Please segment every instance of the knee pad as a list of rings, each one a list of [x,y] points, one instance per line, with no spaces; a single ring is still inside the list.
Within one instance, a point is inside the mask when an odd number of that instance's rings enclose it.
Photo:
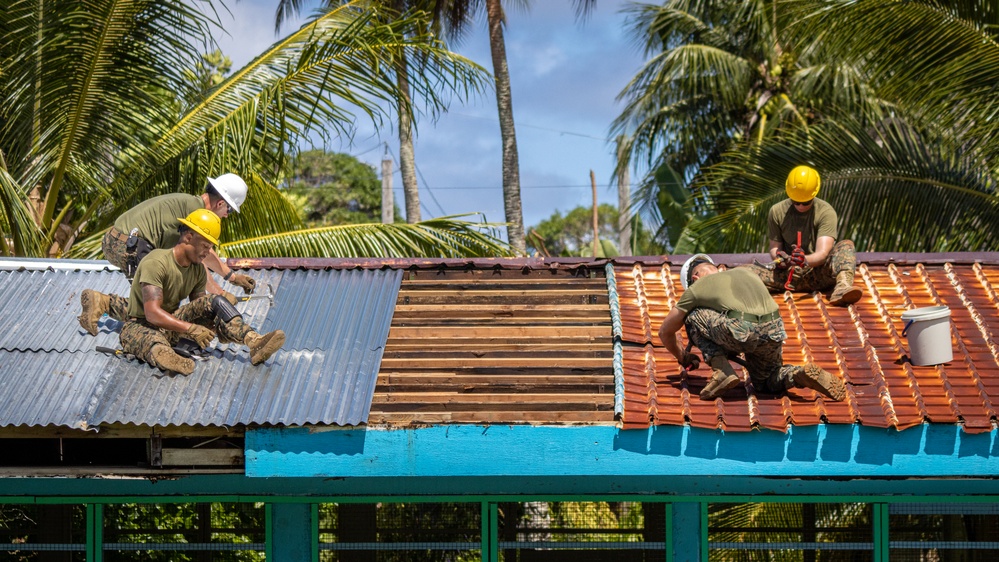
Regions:
[[[241,315],[235,307],[226,299],[223,296],[217,295],[212,298],[212,310],[221,321],[227,323],[238,317],[241,318]]]

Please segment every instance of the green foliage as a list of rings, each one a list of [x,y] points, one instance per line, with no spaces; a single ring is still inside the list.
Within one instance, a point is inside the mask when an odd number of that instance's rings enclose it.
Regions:
[[[12,0],[0,11],[2,86],[0,93],[0,227],[9,244],[2,244],[4,253],[23,255],[92,255],[102,233],[124,210],[149,197],[170,192],[201,193],[208,177],[231,171],[242,175],[251,188],[240,213],[224,223],[225,240],[253,239],[257,247],[266,246],[266,255],[284,255],[281,236],[264,243],[261,236],[298,230],[303,226],[294,208],[275,187],[286,167],[286,155],[302,138],[350,137],[360,114],[381,125],[403,95],[396,84],[393,61],[401,50],[422,63],[421,72],[410,77],[409,88],[424,107],[405,106],[408,110],[432,115],[446,108],[453,96],[462,98],[480,90],[487,75],[481,67],[450,51],[426,29],[424,14],[412,13],[387,20],[377,2],[357,0],[332,8],[283,38],[205,93],[204,88],[225,73],[225,57],[205,56],[199,50],[220,27],[215,10],[166,0],[93,0],[82,10],[79,3]],[[466,247],[452,240],[467,239],[476,226],[453,219],[422,227],[435,235],[422,238],[452,241],[448,249],[438,250],[417,242],[389,248],[380,245],[400,240],[371,226],[352,233],[369,239],[355,243],[381,256],[426,250],[435,255]],[[474,244],[481,251],[504,250],[482,236]],[[36,188],[43,202],[37,214],[27,199]],[[178,99],[189,103],[178,116]]]
[[[545,254],[552,256],[593,256],[593,238],[592,207],[578,206],[564,215],[558,209],[548,218],[529,228],[527,238],[529,252]],[[619,237],[618,219],[620,214],[615,206],[605,203],[598,206],[598,225],[600,244],[600,250],[597,257],[613,257],[619,254],[615,243]],[[662,253],[662,248],[652,240],[652,236],[638,217],[633,217],[632,230],[632,246],[634,255],[656,255]]]
[[[194,89],[185,101],[192,105],[203,100],[210,90],[223,82],[230,73],[232,68],[232,62],[230,58],[222,53],[218,48],[210,53],[201,54],[201,60],[195,63],[194,67],[183,71],[184,78],[193,85]]]
[[[282,191],[297,207],[307,227],[311,228],[334,225],[376,223],[381,221],[381,181],[372,167],[347,154],[328,153],[321,150],[311,150],[298,154],[294,161],[287,188]],[[399,217],[398,208],[393,215]]]
[[[613,126],[630,139],[622,165],[647,165],[649,170],[635,195],[641,212],[657,230],[657,237],[677,253],[762,251],[765,247],[765,214],[769,205],[783,198],[783,180],[794,165],[809,163],[822,174],[822,193],[839,212],[841,237],[853,239],[860,251],[975,251],[996,249],[995,187],[999,181],[999,123],[994,118],[994,86],[999,80],[999,44],[996,40],[997,16],[992,0],[951,3],[812,0],[744,2],[734,1],[644,5],[631,8],[634,35],[643,41],[651,58],[620,95],[627,105]]]

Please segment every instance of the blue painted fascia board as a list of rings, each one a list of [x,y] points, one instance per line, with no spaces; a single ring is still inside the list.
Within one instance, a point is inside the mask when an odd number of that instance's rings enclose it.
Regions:
[[[250,477],[320,477],[327,478],[380,477],[554,477],[743,476],[799,478],[940,477],[993,477],[999,474],[999,453],[996,449],[996,433],[966,434],[956,425],[928,424],[902,431],[857,426],[825,425],[792,428],[786,433],[766,430],[735,434],[686,426],[660,426],[642,430],[624,430],[611,426],[498,426],[446,425],[401,429],[373,427],[339,428],[275,428],[247,430],[245,442],[246,475]]]

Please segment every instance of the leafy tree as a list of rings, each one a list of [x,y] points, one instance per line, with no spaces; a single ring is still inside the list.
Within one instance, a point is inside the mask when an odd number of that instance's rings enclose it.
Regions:
[[[207,10],[165,0],[94,1],[86,4],[13,0],[0,12],[2,80],[0,97],[0,230],[12,239],[0,252],[21,255],[95,255],[102,233],[120,213],[147,197],[169,192],[201,193],[206,177],[235,170],[250,183],[250,194],[239,215],[224,223],[223,239],[252,242],[221,247],[233,255],[248,247],[260,255],[322,255],[333,250],[397,256],[425,251],[434,256],[505,254],[504,245],[480,225],[451,216],[403,229],[393,225],[305,230],[294,209],[277,188],[289,149],[308,136],[350,136],[358,112],[380,123],[385,116],[382,105],[399,100],[392,63],[400,48],[433,62],[409,84],[431,111],[443,109],[451,95],[461,95],[481,81],[482,70],[422,32],[426,24],[416,15],[385,21],[375,4],[359,0],[328,11],[274,44],[177,117],[176,103],[159,92],[174,92],[180,100],[197,96],[197,88],[183,73],[202,60],[198,49],[220,25]]]
[[[578,206],[564,215],[558,209],[549,217],[528,230],[528,247],[531,252],[555,256],[592,256],[593,238],[592,207]],[[602,253],[599,257],[607,257],[619,255],[613,241],[617,240],[619,232],[618,221],[618,211],[615,206],[605,203],[598,206],[598,227]],[[662,253],[662,248],[652,241],[652,236],[636,216],[632,228],[632,246],[636,255],[656,255]]]
[[[284,191],[286,195],[298,209],[307,227],[312,228],[320,226],[373,223],[381,220],[381,182],[372,167],[347,154],[329,153],[322,150],[311,150],[300,153],[295,159],[288,186]],[[394,213],[398,218],[398,208]]]
[[[670,2],[661,7],[635,8],[636,34],[645,40],[651,60],[622,93],[629,104],[614,125],[633,137],[629,160],[618,164],[647,163],[651,170],[636,196],[647,216],[670,224],[658,234],[678,253],[697,251],[759,251],[765,247],[765,209],[783,197],[783,180],[793,166],[807,162],[822,173],[822,193],[841,215],[841,237],[854,239],[861,251],[941,251],[994,249],[998,150],[991,86],[999,80],[995,11],[987,0],[945,4],[930,1],[843,3],[830,0],[797,0],[793,2]]]

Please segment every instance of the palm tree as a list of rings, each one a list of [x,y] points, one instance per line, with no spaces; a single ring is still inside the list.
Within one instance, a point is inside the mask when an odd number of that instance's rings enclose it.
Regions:
[[[398,131],[400,146],[400,171],[403,187],[407,222],[412,224],[421,221],[420,202],[416,170],[413,134],[411,89],[409,85],[409,63],[405,50],[400,50],[397,56],[396,67],[397,88],[400,94],[397,107]],[[434,0],[381,0],[387,14],[390,18],[398,18],[411,11],[421,11],[431,14],[423,33],[440,34],[440,14],[437,8],[440,4]],[[279,0],[275,23],[277,28],[289,17],[302,11],[301,0]],[[325,5],[343,4],[342,0],[326,0]]]
[[[442,10],[446,22],[445,27],[453,38],[459,39],[474,20],[475,15],[484,8],[488,23],[495,89],[502,142],[503,188],[505,217],[509,241],[516,251],[524,253],[526,249],[520,190],[519,165],[510,81],[503,30],[505,23],[505,14],[500,0],[437,0],[444,6]],[[578,18],[584,17],[597,0],[572,0]],[[525,5],[527,0],[521,0]]]
[[[798,0],[791,2],[672,2],[661,8],[635,8],[636,32],[646,39],[652,59],[622,94],[629,104],[614,125],[635,137],[629,157],[651,167],[637,198],[654,211],[682,207],[686,214],[668,230],[675,251],[760,251],[764,246],[764,211],[783,196],[783,177],[796,164],[810,163],[823,174],[822,195],[839,210],[842,237],[854,239],[860,250],[932,251],[995,248],[990,231],[995,223],[996,138],[990,85],[997,82],[993,13],[984,0],[973,0],[952,8],[929,2],[895,3],[887,2],[843,3],[820,0]],[[908,34],[934,38],[932,48],[904,39]],[[975,218],[965,217],[968,208],[979,211]]]
[[[643,42],[649,60],[618,96],[627,103],[611,128],[629,139],[618,167],[644,163],[650,170],[636,192],[636,203],[659,227],[659,237],[678,250],[688,247],[680,234],[688,222],[706,214],[706,193],[692,189],[692,181],[703,169],[719,161],[726,151],[744,140],[760,142],[783,131],[805,129],[834,107],[874,120],[880,115],[883,103],[872,94],[854,66],[829,63],[812,55],[804,41],[789,41],[786,18],[778,17],[780,3],[769,0],[721,1],[696,0],[692,2],[673,1],[657,6],[636,4],[628,8],[633,35]]]
[[[178,115],[178,100],[190,99],[192,85],[183,74],[201,58],[196,46],[203,44],[219,23],[185,4],[165,0],[97,1],[86,4],[14,0],[0,16],[0,78],[5,86],[0,91],[0,228],[12,238],[0,248],[18,255],[85,253],[115,217],[140,200],[166,192],[200,193],[207,176],[237,170],[252,186],[242,213],[225,224],[224,239],[258,238],[301,228],[300,218],[274,185],[280,178],[286,151],[305,135],[350,135],[357,111],[379,123],[385,118],[381,105],[400,98],[393,73],[395,54],[401,49],[434,62],[409,85],[434,110],[446,102],[438,92],[441,84],[460,93],[480,83],[481,69],[420,31],[426,25],[417,16],[385,21],[372,3],[358,0],[328,11],[279,41]],[[506,252],[496,238],[475,224],[451,217],[405,230],[380,231],[369,228],[344,233],[324,229],[299,232],[291,248],[318,250],[347,246],[332,243],[349,237],[368,237],[356,246],[396,255],[428,248],[435,242],[450,239],[452,244],[432,249],[432,256]],[[281,254],[287,237],[272,237],[267,254]],[[31,193],[38,193],[38,205],[31,205]]]

